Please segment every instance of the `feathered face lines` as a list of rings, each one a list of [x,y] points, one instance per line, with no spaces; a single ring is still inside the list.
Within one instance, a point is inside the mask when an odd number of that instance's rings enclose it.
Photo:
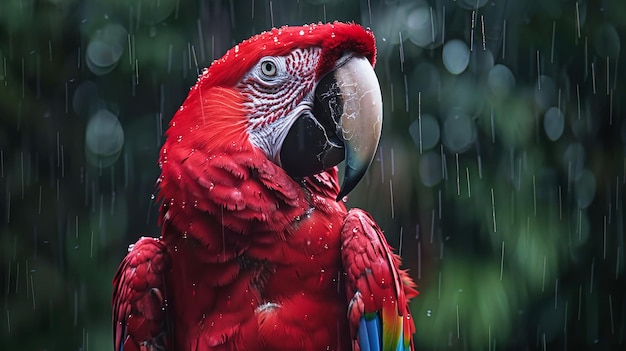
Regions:
[[[241,81],[237,87],[245,98],[244,105],[250,113],[248,117],[252,129],[271,123],[281,116],[285,116],[299,104],[306,95],[312,91],[316,80],[315,71],[320,52],[320,48],[309,48],[307,49],[296,49],[287,56],[277,57],[264,57],[259,62]]]
[[[268,158],[277,161],[276,156],[287,132],[293,123],[300,115],[312,113],[313,99],[313,93],[317,79],[316,70],[321,51],[318,47],[294,49],[288,56],[275,56],[263,57],[244,77],[236,86],[244,98],[244,107],[247,113],[248,127],[251,142],[264,151]]]

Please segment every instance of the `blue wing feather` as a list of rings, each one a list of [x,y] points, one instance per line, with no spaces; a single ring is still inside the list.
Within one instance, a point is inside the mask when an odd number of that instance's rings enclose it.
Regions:
[[[382,343],[381,334],[382,336],[382,326],[380,316],[377,314],[364,314],[359,321],[359,345],[362,351],[381,351]]]
[[[371,351],[367,325],[364,316],[362,316],[359,321],[358,333],[359,337],[359,344],[361,351]]]

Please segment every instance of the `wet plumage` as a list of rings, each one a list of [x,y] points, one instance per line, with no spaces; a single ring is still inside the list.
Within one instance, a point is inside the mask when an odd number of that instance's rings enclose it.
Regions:
[[[368,110],[382,103],[372,67],[375,60],[374,35],[355,24],[337,23],[281,28],[259,34],[236,46],[204,72],[171,122],[159,161],[162,172],[157,182],[159,187],[161,238],[143,238],[132,246],[114,278],[113,313],[115,350],[411,350],[413,327],[407,300],[416,295],[413,284],[372,218],[359,208],[348,211],[339,199],[353,188],[370,164],[378,142],[382,112]],[[346,157],[346,177],[340,187],[336,164]],[[323,88],[319,81],[331,79]]]

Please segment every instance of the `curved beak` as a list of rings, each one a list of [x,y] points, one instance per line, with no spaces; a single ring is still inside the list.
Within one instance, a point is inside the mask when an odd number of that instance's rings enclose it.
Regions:
[[[378,81],[373,68],[367,59],[361,57],[353,58],[333,72],[338,83],[343,103],[343,112],[340,118],[340,130],[345,149],[345,173],[342,185],[336,200],[341,199],[351,191],[360,181],[370,165],[376,152],[382,129],[382,97]]]
[[[362,178],[372,161],[377,149],[382,129],[382,98],[379,84],[373,68],[369,61],[361,56],[344,56],[336,69],[323,77],[316,87],[313,114],[302,115],[295,121],[284,140],[280,155],[282,167],[292,176],[308,176],[333,167],[345,159],[345,170],[343,182],[337,197],[337,202],[350,192]]]

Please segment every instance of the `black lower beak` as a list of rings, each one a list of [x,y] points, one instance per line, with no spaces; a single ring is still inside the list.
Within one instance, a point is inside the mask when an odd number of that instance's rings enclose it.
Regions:
[[[280,157],[282,168],[293,177],[304,177],[319,173],[336,165],[345,159],[344,141],[338,136],[339,126],[343,108],[342,98],[334,74],[327,74],[318,84],[315,91],[313,114],[306,113],[300,116],[293,124],[283,142]]]
[[[283,169],[293,177],[303,177],[313,175],[335,166],[345,159],[345,175],[337,200],[348,194],[359,182],[367,170],[375,154],[380,136],[382,124],[382,100],[379,85],[372,66],[364,57],[353,57],[334,71],[326,75],[316,86],[313,114],[305,113],[296,120],[283,141],[280,153],[280,163]]]

